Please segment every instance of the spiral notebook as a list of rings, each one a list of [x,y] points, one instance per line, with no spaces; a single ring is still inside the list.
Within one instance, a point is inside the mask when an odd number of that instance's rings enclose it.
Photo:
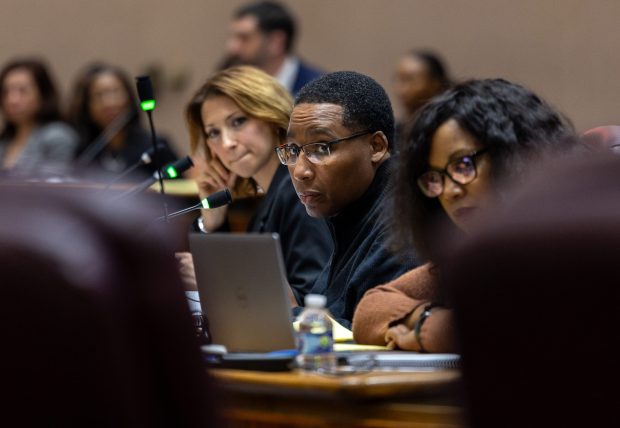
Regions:
[[[459,368],[460,362],[460,357],[458,354],[444,353],[422,353],[402,351],[384,351],[382,352],[372,352],[339,354],[345,359],[347,365],[360,369],[366,369],[370,370],[377,369],[442,369]]]

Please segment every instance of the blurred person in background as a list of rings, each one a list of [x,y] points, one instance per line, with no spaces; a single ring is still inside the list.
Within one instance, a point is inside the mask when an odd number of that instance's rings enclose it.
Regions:
[[[580,140],[594,151],[610,152],[616,154],[620,154],[620,126],[616,125],[606,125],[604,126],[598,126],[584,131],[580,136]]]
[[[62,173],[74,157],[78,144],[78,137],[70,127],[61,121],[58,93],[46,65],[39,59],[32,58],[14,59],[6,64],[0,73],[1,102],[0,107],[4,122],[0,134],[0,164],[2,170],[11,170],[12,174],[30,176]]]
[[[403,140],[399,137],[406,133],[406,124],[411,121],[415,114],[425,103],[451,86],[451,81],[445,64],[437,54],[426,50],[412,50],[401,56],[397,65],[394,80],[394,90],[402,110],[402,116],[397,125],[397,140]]]
[[[139,108],[132,84],[124,71],[112,65],[101,63],[90,65],[77,77],[72,96],[70,108],[70,120],[79,134],[81,142],[80,153],[77,160],[78,166],[109,175],[117,175],[139,162],[143,153],[152,149],[151,135],[141,124]],[[166,139],[158,135],[160,162],[163,166],[177,159]],[[129,180],[136,181],[153,174],[156,169],[156,162],[151,162],[136,169]]]
[[[321,70],[311,67],[294,54],[293,47],[297,30],[295,20],[289,11],[282,5],[273,1],[262,1],[247,4],[240,7],[235,13],[230,26],[230,33],[226,48],[227,56],[219,68],[237,65],[252,65],[261,69],[277,79],[291,94],[296,95],[303,86],[323,74]]]

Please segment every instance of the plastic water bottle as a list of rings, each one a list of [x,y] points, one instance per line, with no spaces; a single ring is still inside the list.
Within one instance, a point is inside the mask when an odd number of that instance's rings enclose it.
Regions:
[[[297,363],[300,368],[312,371],[329,371],[335,369],[337,363],[333,348],[333,338],[332,323],[325,308],[326,302],[326,297],[322,295],[312,294],[305,295],[305,308],[299,316],[298,347]]]

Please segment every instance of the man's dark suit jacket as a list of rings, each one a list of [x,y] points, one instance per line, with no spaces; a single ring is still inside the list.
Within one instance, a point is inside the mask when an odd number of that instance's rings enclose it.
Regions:
[[[323,71],[312,67],[300,60],[298,73],[293,86],[292,91],[293,96],[296,96],[302,87],[307,83],[319,77],[325,73]]]

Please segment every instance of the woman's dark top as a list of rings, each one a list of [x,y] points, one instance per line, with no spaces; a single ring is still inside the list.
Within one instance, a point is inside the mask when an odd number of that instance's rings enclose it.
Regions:
[[[109,147],[104,148],[86,167],[108,176],[113,177],[120,174],[127,169],[139,162],[143,153],[152,148],[151,134],[139,126],[133,126],[128,129],[124,143],[120,151],[116,151]],[[162,168],[169,164],[177,159],[176,155],[165,138],[158,136],[157,140],[160,150],[160,160]],[[140,181],[153,175],[156,170],[156,165],[153,159],[150,164],[142,165],[134,170],[128,177],[126,181]]]

